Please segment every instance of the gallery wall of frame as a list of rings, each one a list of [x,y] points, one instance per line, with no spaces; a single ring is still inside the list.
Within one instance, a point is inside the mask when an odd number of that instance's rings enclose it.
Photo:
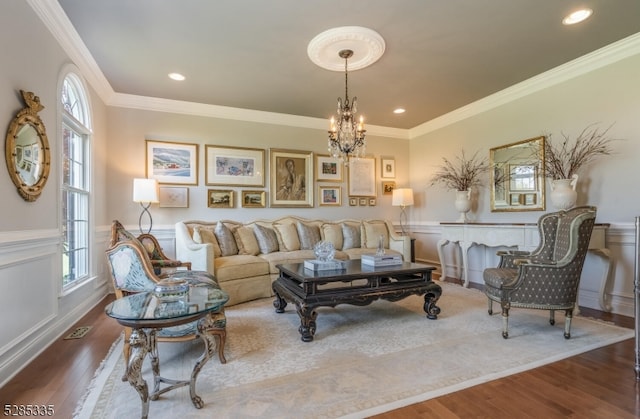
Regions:
[[[395,158],[381,155],[378,166],[376,157],[372,156],[351,160],[348,166],[332,156],[307,151],[274,148],[266,149],[204,144],[204,175],[207,197],[207,207],[212,208],[311,208],[317,206],[337,207],[343,205],[343,190],[346,190],[348,206],[377,206],[378,190],[381,195],[391,195],[396,186],[395,177]],[[148,178],[157,178],[159,185],[159,208],[189,208],[189,186],[198,186],[198,171],[199,145],[187,142],[146,140],[146,173]],[[381,188],[377,188],[377,179],[381,180]]]

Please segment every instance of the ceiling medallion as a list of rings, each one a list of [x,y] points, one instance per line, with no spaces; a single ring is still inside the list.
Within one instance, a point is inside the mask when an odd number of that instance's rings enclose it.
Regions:
[[[333,71],[344,71],[344,61],[339,55],[340,51],[347,50],[353,51],[353,55],[349,60],[349,70],[358,70],[369,66],[377,61],[383,54],[385,50],[385,42],[381,35],[373,30],[367,28],[356,26],[345,26],[327,30],[319,34],[309,42],[307,50],[308,55],[312,62],[321,67]]]

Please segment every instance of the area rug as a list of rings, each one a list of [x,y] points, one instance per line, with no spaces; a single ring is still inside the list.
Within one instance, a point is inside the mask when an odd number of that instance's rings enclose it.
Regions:
[[[270,298],[227,307],[228,335],[226,350],[227,364],[221,364],[215,356],[205,366],[197,379],[197,392],[206,404],[199,411],[191,403],[187,386],[164,394],[150,404],[149,418],[361,418],[398,408],[539,366],[633,337],[633,330],[581,317],[574,317],[570,340],[563,338],[564,317],[557,312],[555,327],[548,324],[548,311],[517,309],[511,311],[509,340],[502,339],[500,314],[488,315],[486,298],[482,292],[441,282],[443,294],[438,303],[441,313],[437,320],[428,320],[422,308],[423,299],[415,295],[398,302],[377,301],[364,307],[346,305],[318,309],[317,329],[314,342],[302,343],[298,330],[299,319],[294,306],[288,305],[285,313],[276,314]],[[138,417],[141,407],[139,396],[129,384],[121,381],[124,369],[120,342],[104,362],[89,392],[76,410],[76,419]],[[202,351],[201,341],[181,343],[159,343],[161,372],[164,377],[182,379],[189,377],[194,361]],[[146,363],[145,376],[150,384],[150,366]]]

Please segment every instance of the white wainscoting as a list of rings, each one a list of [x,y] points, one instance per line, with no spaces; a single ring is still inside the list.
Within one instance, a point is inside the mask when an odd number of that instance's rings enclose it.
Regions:
[[[633,223],[624,224],[613,224],[607,229],[605,242],[613,263],[611,279],[607,291],[607,301],[611,306],[611,312],[634,317],[634,296],[633,283],[635,240],[635,228]],[[437,252],[437,244],[441,237],[441,228],[438,222],[412,223],[408,227],[411,237],[416,238],[416,261],[431,264],[445,270],[447,277],[462,278],[462,262],[460,248],[452,244],[447,245],[444,249],[447,266],[441,267]],[[579,294],[579,302],[581,306],[602,310],[599,302],[601,279],[606,266],[598,256],[589,254],[585,263]],[[469,250],[469,281],[478,284],[483,284],[482,274],[485,268],[497,266],[499,260],[495,253],[503,247],[472,246]]]
[[[103,273],[105,244],[108,240],[108,229],[104,228],[95,234],[95,267],[94,271],[98,273],[71,292],[61,293],[61,241],[60,232],[56,230],[48,230],[0,233],[0,305],[0,388],[5,383],[55,340],[59,338],[75,323],[98,303],[108,292],[106,277]]]

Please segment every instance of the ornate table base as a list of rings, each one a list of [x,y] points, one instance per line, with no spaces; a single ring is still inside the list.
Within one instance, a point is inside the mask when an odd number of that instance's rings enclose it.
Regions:
[[[205,347],[203,353],[198,359],[193,369],[189,380],[174,380],[160,376],[160,368],[157,347],[156,328],[148,328],[146,332],[144,328],[134,328],[130,338],[131,355],[126,374],[127,379],[130,384],[139,394],[142,404],[142,418],[147,419],[149,410],[149,400],[157,400],[159,395],[180,387],[189,386],[191,400],[194,406],[199,409],[203,407],[204,403],[195,390],[197,375],[215,351],[216,345],[215,338],[206,330],[214,326],[210,316],[206,316],[198,321],[198,330]],[[154,380],[154,390],[149,394],[148,386],[142,375],[142,366],[144,359],[148,354],[150,358]],[[169,385],[160,389],[162,383]]]

